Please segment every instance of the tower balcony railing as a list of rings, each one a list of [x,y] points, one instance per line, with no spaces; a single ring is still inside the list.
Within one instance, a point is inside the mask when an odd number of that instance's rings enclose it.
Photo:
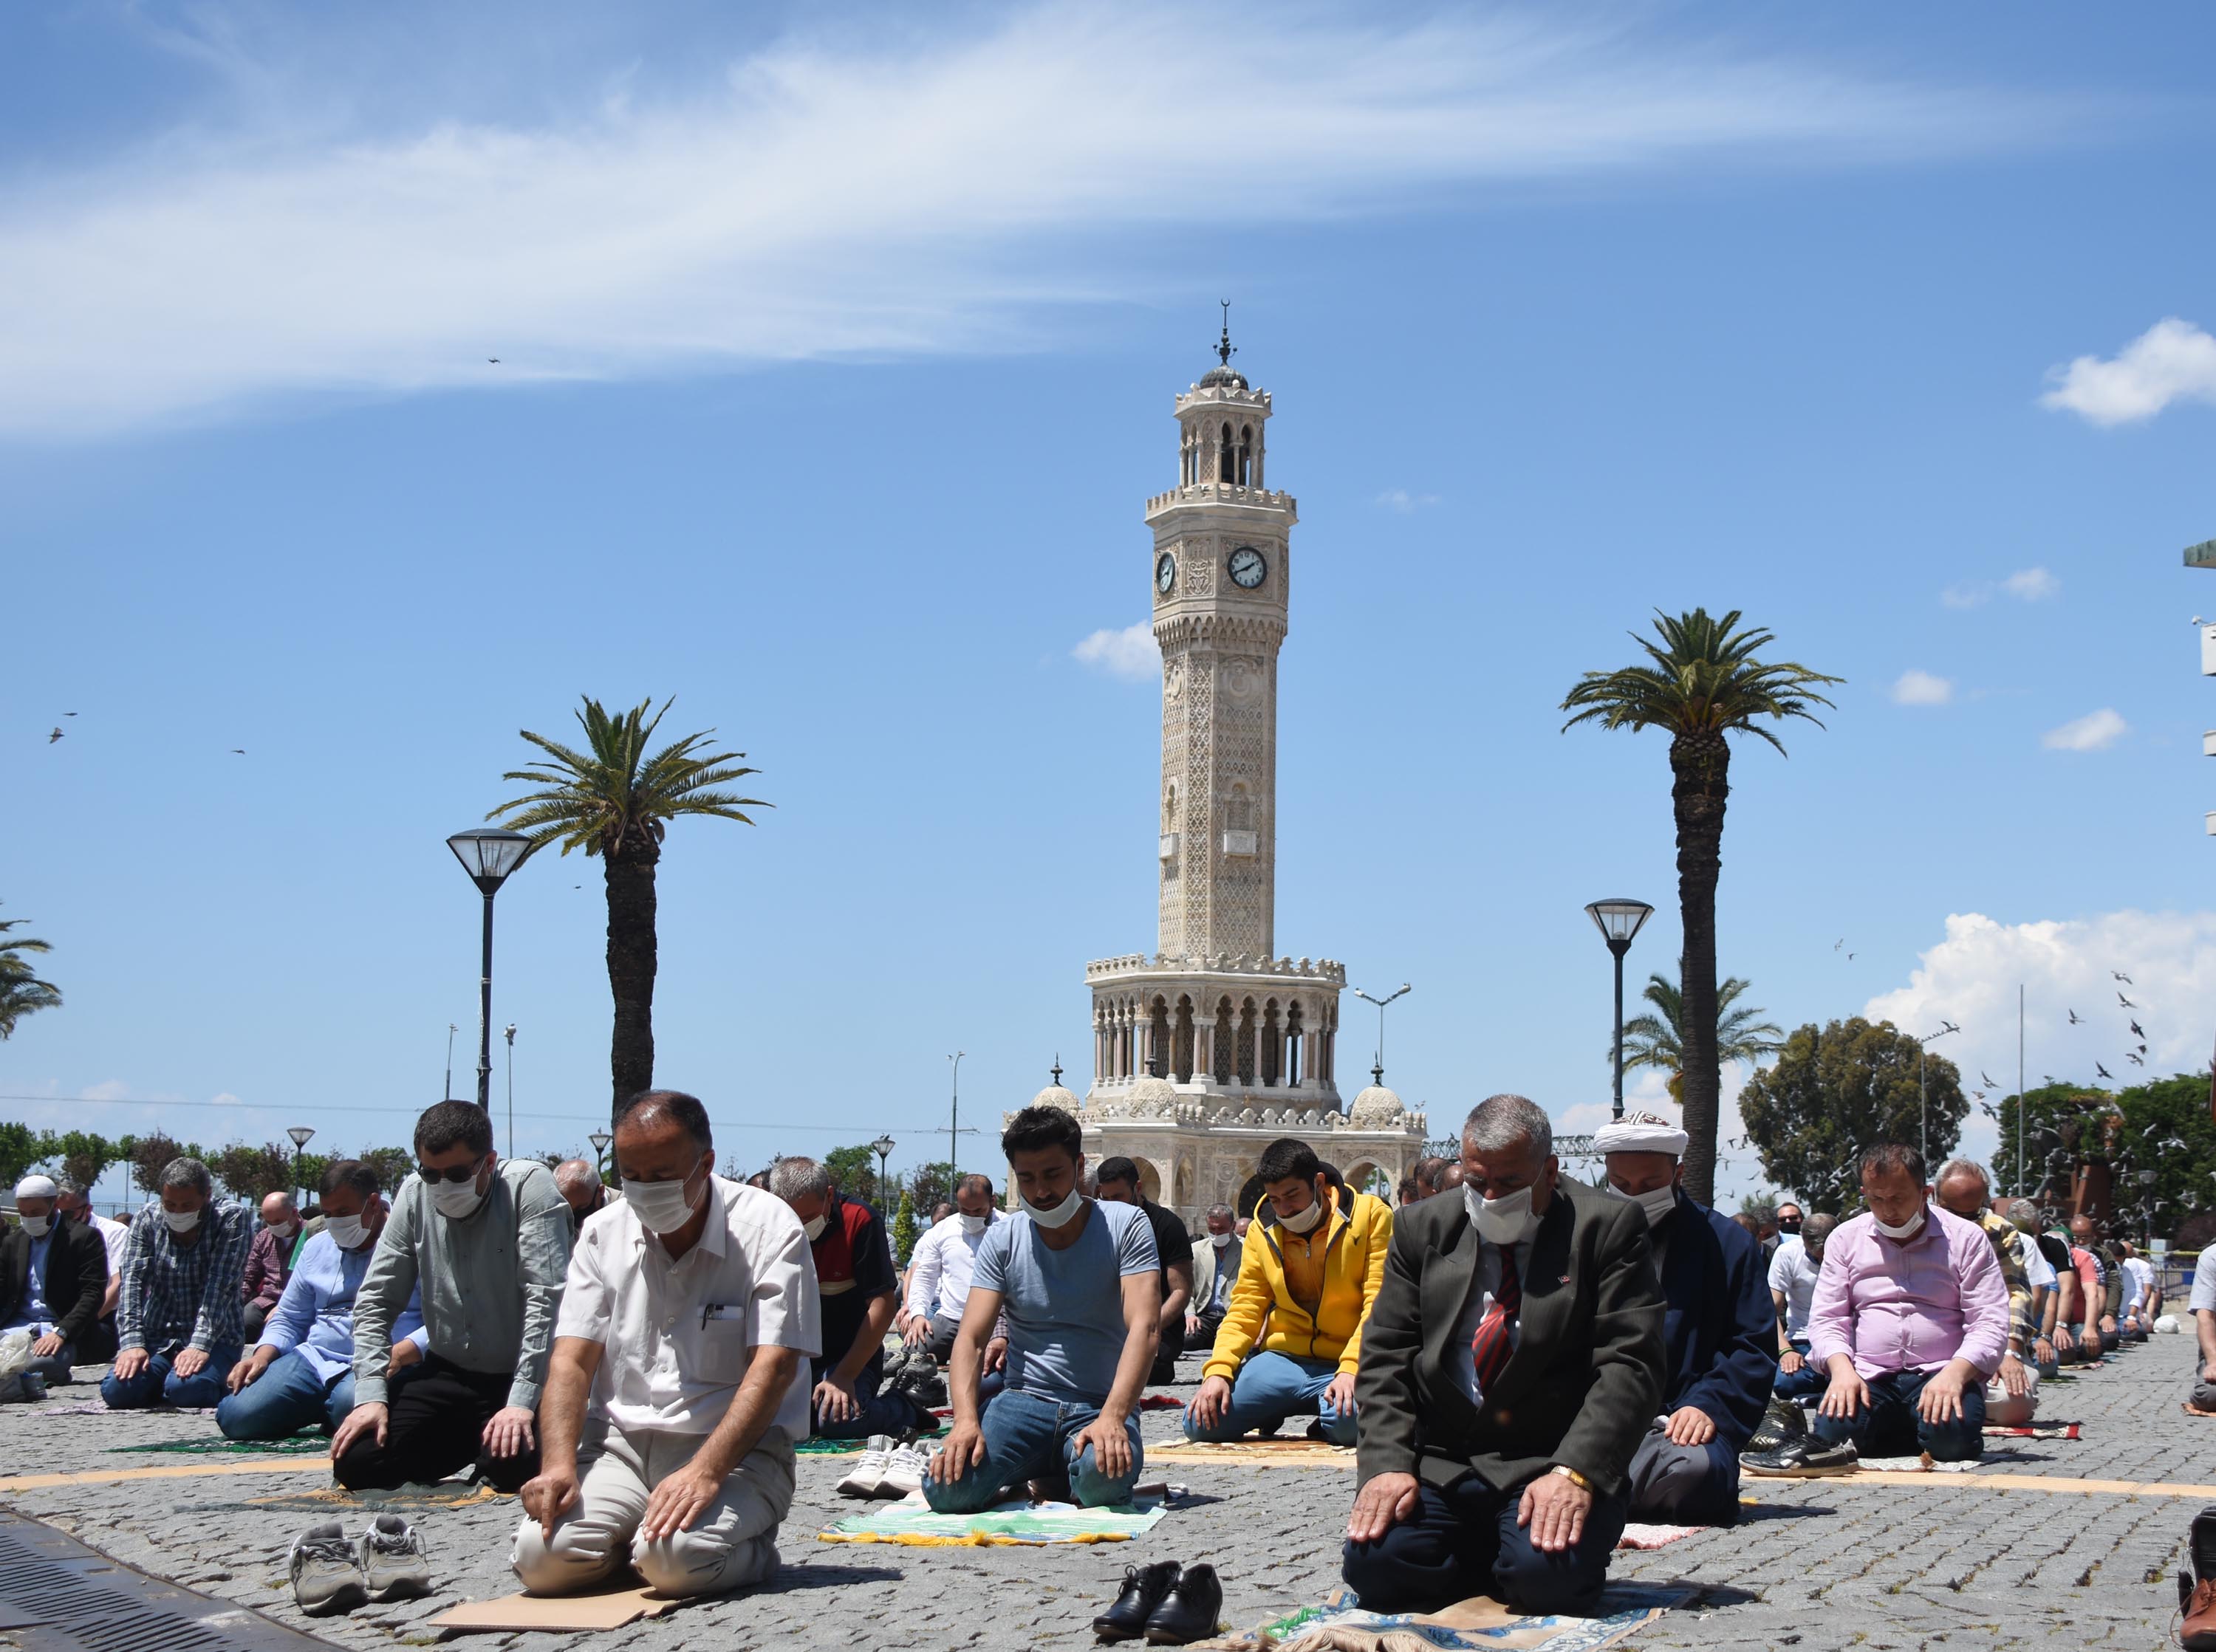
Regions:
[[[1148,499],[1144,513],[1148,520],[1160,512],[1180,504],[1222,504],[1275,510],[1296,511],[1296,500],[1287,492],[1216,481],[1203,481],[1178,487]]]
[[[1090,962],[1086,967],[1087,982],[1102,983],[1137,976],[1238,976],[1253,978],[1283,978],[1343,986],[1345,980],[1345,965],[1332,959],[1255,958],[1246,955],[1218,954],[1206,958],[1157,955],[1134,954]]]

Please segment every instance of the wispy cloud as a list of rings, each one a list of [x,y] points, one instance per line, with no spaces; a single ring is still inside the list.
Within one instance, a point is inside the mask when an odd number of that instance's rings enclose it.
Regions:
[[[2112,709],[2104,708],[2047,731],[2042,737],[2041,745],[2049,749],[2083,752],[2106,749],[2129,731],[2125,719]]]
[[[2196,325],[2170,316],[2156,323],[2110,359],[2086,354],[2048,371],[2052,388],[2041,397],[2041,406],[2077,414],[2094,424],[2104,427],[2149,420],[2177,401],[2216,402],[2216,339]]]
[[[1933,82],[1864,75],[1708,42],[1687,44],[1532,11],[1383,24],[1293,12],[1240,40],[1237,189],[1192,190],[1191,110],[1222,102],[1222,56],[1196,48],[1188,10],[1145,3],[1110,9],[1050,3],[951,37],[834,42],[797,34],[735,61],[711,91],[673,94],[627,71],[598,88],[551,88],[535,107],[583,110],[527,125],[450,115],[370,130],[344,112],[391,105],[254,57],[251,40],[222,41],[227,73],[255,89],[228,126],[204,110],[103,164],[15,170],[0,201],[0,435],[52,438],[227,412],[298,393],[372,395],[725,369],[804,357],[1023,348],[1060,305],[1093,303],[1115,257],[1119,292],[1185,275],[1183,264],[1135,264],[1168,239],[1131,231],[1234,227],[1408,212],[1487,184],[1702,169],[1905,162],[2044,142],[2068,119],[2058,104]],[[385,58],[354,73],[407,86],[407,67]]]
[[[2056,596],[2062,586],[2059,578],[2043,567],[2033,567],[2012,573],[1999,580],[1963,581],[1944,588],[1939,595],[1943,605],[1958,609],[1975,608],[1989,602],[1997,594],[2004,594],[2027,603]]]
[[[1954,685],[1951,679],[1911,667],[1902,674],[1892,685],[1891,697],[1896,703],[1906,706],[1936,706],[1948,703],[1954,697]]]
[[[1080,641],[1072,651],[1074,659],[1114,677],[1130,680],[1150,679],[1160,670],[1160,652],[1149,623],[1142,622],[1120,629],[1097,629]]]
[[[1420,508],[1435,505],[1440,501],[1437,494],[1414,494],[1405,488],[1395,488],[1386,490],[1377,494],[1376,503],[1397,513],[1410,514]]]

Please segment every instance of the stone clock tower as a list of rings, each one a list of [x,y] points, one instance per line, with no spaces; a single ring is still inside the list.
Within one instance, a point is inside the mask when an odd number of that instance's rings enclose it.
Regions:
[[[1233,368],[1227,321],[1216,365],[1173,402],[1179,433],[1177,486],[1148,500],[1150,601],[1163,671],[1156,950],[1093,962],[1086,971],[1093,1003],[1094,1073],[1082,1110],[1089,1154],[1134,1157],[1152,1197],[1191,1219],[1211,1203],[1233,1201],[1267,1141],[1289,1133],[1308,1139],[1358,1188],[1377,1170],[1396,1181],[1422,1152],[1425,1121],[1380,1084],[1365,1090],[1346,1113],[1336,1082],[1336,1041],[1345,969],[1333,960],[1277,956],[1274,925],[1277,664],[1289,625],[1295,500],[1265,485],[1265,448],[1272,399]],[[1057,1083],[1038,1098],[1059,1106],[1076,1102]]]

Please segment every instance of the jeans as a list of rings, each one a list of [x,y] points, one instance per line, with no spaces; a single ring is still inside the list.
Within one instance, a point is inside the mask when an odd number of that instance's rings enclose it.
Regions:
[[[898,1435],[914,1429],[934,1428],[937,1421],[902,1393],[880,1391],[883,1360],[874,1356],[855,1379],[853,1393],[859,1409],[855,1415],[843,1421],[828,1421],[812,1409],[813,1438],[831,1440],[865,1439],[875,1434]],[[821,1384],[838,1361],[819,1357],[811,1361],[811,1383]]]
[[[1297,1358],[1267,1350],[1253,1354],[1237,1373],[1230,1398],[1215,1426],[1203,1427],[1196,1421],[1189,1404],[1184,1415],[1184,1431],[1188,1440],[1214,1441],[1234,1440],[1258,1428],[1271,1429],[1291,1414],[1318,1416],[1324,1436],[1336,1445],[1352,1446],[1357,1434],[1353,1412],[1341,1412],[1322,1397],[1339,1370],[1333,1360]]]
[[[1371,1544],[1344,1544],[1341,1575],[1365,1610],[1388,1613],[1437,1610],[1483,1588],[1514,1612],[1533,1615],[1587,1612],[1606,1581],[1608,1562],[1627,1519],[1623,1498],[1596,1494],[1577,1545],[1552,1555],[1537,1548],[1516,1518],[1524,1483],[1498,1492],[1473,1473],[1443,1488],[1419,1482],[1418,1508]]]
[[[951,1483],[927,1477],[923,1483],[926,1501],[935,1513],[972,1514],[988,1508],[1029,1480],[1068,1477],[1074,1502],[1088,1508],[1125,1503],[1141,1473],[1142,1459],[1137,1417],[1127,1417],[1123,1425],[1131,1455],[1127,1471],[1113,1477],[1100,1472],[1091,1442],[1074,1450],[1074,1436],[1099,1419],[1099,1407],[1080,1403],[1059,1403],[1021,1391],[1006,1390],[984,1406],[981,1421],[985,1453]]]
[[[183,1351],[182,1347],[164,1353],[150,1353],[146,1366],[134,1377],[122,1379],[112,1373],[101,1382],[102,1398],[110,1409],[144,1409],[163,1403],[181,1408],[214,1407],[225,1393],[227,1376],[243,1352],[237,1344],[210,1348],[206,1365],[191,1377],[179,1377],[173,1369],[175,1354]]]
[[[1813,1434],[1827,1446],[1851,1441],[1862,1456],[1904,1456],[1926,1452],[1937,1461],[1977,1460],[1981,1457],[1985,1406],[1984,1382],[1974,1378],[1963,1385],[1961,1416],[1941,1424],[1926,1422],[1917,1409],[1917,1398],[1936,1372],[1906,1370],[1881,1373],[1866,1379],[1871,1403],[1845,1419],[1819,1414],[1813,1422]]]
[[[1773,1396],[1795,1401],[1819,1397],[1828,1385],[1828,1375],[1808,1361],[1808,1342],[1806,1336],[1794,1336],[1790,1339],[1792,1349],[1801,1356],[1802,1363],[1799,1371],[1789,1374],[1780,1372],[1773,1384]]]
[[[296,1349],[278,1356],[255,1380],[217,1403],[217,1427],[226,1438],[237,1440],[283,1440],[311,1426],[321,1426],[327,1435],[333,1434],[353,1407],[354,1380],[351,1368],[326,1381]]]

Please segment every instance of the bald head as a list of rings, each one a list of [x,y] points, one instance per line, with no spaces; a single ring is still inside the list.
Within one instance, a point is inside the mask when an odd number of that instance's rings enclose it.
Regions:
[[[600,1207],[605,1197],[605,1188],[596,1168],[582,1158],[565,1160],[556,1166],[553,1174],[559,1191],[572,1210],[574,1218],[580,1220]]]

